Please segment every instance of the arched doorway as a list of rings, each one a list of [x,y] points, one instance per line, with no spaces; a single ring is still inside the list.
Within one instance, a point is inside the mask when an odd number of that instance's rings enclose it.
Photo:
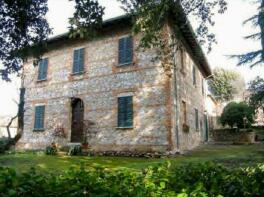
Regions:
[[[71,103],[72,113],[71,131],[71,142],[83,142],[84,132],[83,122],[84,118],[84,105],[82,100],[78,98],[73,98]]]

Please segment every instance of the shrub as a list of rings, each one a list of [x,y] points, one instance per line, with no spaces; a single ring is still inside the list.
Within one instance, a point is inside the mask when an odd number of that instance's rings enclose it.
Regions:
[[[82,146],[78,145],[73,145],[75,146],[71,146],[68,152],[68,155],[73,156],[82,155]]]
[[[57,155],[58,150],[56,145],[57,144],[53,143],[51,145],[46,147],[46,152],[45,150],[46,155]]]
[[[264,196],[264,184],[263,180],[264,174],[264,165],[260,165],[244,169],[236,169],[231,171],[222,166],[211,163],[197,164],[184,165],[173,168],[168,165],[150,167],[140,172],[131,170],[120,169],[112,171],[100,168],[88,168],[91,170],[85,170],[84,168],[76,169],[72,169],[59,175],[55,175],[50,173],[41,174],[32,169],[25,173],[17,173],[13,170],[9,168],[4,168],[0,167],[0,190],[1,196],[11,197],[20,196],[36,196],[40,197],[45,196],[112,196],[123,197],[141,196],[158,197],[164,196],[168,197],[179,196],[224,196],[235,197],[239,196],[258,197]]]
[[[253,121],[254,110],[248,105],[246,103],[242,102],[241,103],[231,102],[225,107],[222,114],[220,118],[220,121],[223,126],[227,125],[231,127],[232,129],[235,125],[239,128],[244,128],[244,118],[248,119],[247,120],[247,122],[245,122],[247,128],[250,127]]]
[[[4,153],[6,151],[8,147],[9,139],[7,138],[0,138],[0,153]]]

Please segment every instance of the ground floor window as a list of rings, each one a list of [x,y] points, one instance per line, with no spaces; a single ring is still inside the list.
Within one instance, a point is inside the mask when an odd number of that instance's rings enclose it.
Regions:
[[[34,129],[35,131],[39,131],[44,130],[44,122],[45,110],[45,106],[43,105],[39,106],[36,106],[35,109],[35,114]]]
[[[195,109],[195,127],[196,131],[199,131],[199,116],[198,109]]]
[[[133,97],[131,96],[125,96],[123,97],[119,97],[118,100],[118,127],[123,127],[128,128],[133,127]]]

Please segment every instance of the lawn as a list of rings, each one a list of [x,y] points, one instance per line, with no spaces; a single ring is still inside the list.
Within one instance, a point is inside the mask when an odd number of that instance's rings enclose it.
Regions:
[[[238,146],[232,145],[204,145],[189,153],[188,154],[176,156],[172,158],[161,158],[157,159],[153,158],[139,158],[117,157],[91,157],[85,156],[81,157],[57,156],[48,156],[43,153],[34,153],[30,152],[26,153],[20,153],[0,155],[0,166],[6,166],[14,168],[20,172],[25,171],[33,166],[43,172],[49,171],[58,172],[69,169],[71,167],[79,167],[82,162],[87,168],[97,166],[114,169],[123,168],[133,169],[136,170],[144,168],[151,165],[156,165],[170,161],[173,165],[177,165],[185,163],[196,163],[210,161],[220,163],[229,167],[247,166],[259,163],[264,163],[264,144],[259,144],[257,145],[242,145]]]

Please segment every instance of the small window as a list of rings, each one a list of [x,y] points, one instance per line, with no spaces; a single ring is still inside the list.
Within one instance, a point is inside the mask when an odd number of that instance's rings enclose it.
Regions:
[[[204,80],[202,77],[201,83],[202,91],[202,95],[206,94],[205,93]]]
[[[123,65],[130,64],[133,62],[133,41],[132,36],[128,36],[130,37],[126,37],[119,39],[119,56],[118,60],[119,65]]]
[[[39,62],[38,75],[38,81],[42,81],[47,79],[47,74],[48,64],[48,60],[46,57],[45,59],[41,59]]]
[[[186,62],[186,57],[187,59],[185,51],[182,49],[180,49],[180,53],[181,67],[181,72],[185,73],[183,72],[185,72]]]
[[[127,96],[125,97],[119,97],[118,100],[118,127],[123,128],[132,128],[133,126],[133,97],[131,96]]]
[[[73,74],[78,74],[83,72],[84,70],[84,48],[80,49],[74,50],[73,69]]]
[[[183,124],[187,124],[187,106],[185,101],[182,101],[182,105],[181,109],[182,115],[182,122]]]
[[[198,109],[195,109],[195,127],[196,131],[199,131],[199,116]]]
[[[196,85],[196,68],[194,64],[192,69],[193,81],[193,85]]]
[[[39,131],[44,130],[44,119],[45,111],[45,107],[44,105],[42,106],[36,106],[35,109],[35,117],[34,130]]]

